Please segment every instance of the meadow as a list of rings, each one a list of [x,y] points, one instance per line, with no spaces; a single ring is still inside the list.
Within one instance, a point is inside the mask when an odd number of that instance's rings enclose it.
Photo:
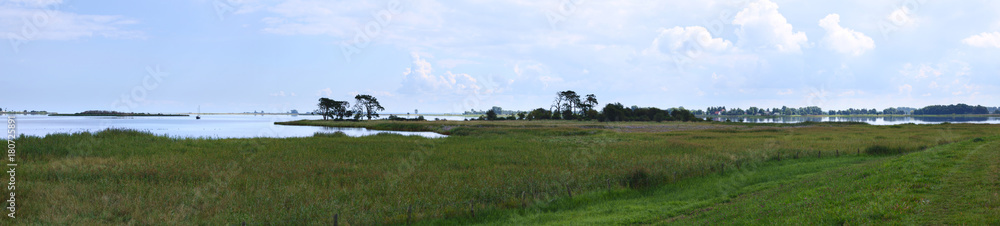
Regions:
[[[295,121],[285,124],[354,127],[391,130],[436,131],[450,136],[436,139],[386,134],[353,138],[340,134],[323,134],[302,138],[202,139],[161,137],[142,132],[114,129],[93,133],[59,134],[43,137],[19,137],[17,141],[23,161],[19,167],[21,223],[66,224],[328,224],[400,224],[410,222],[487,223],[527,209],[557,208],[560,202],[573,202],[609,192],[627,194],[641,193],[716,175],[739,172],[762,165],[829,160],[829,167],[888,159],[968,139],[1000,135],[995,125],[956,124],[876,126],[852,123],[750,124],[711,122],[687,123],[552,121],[474,121],[388,122]]]

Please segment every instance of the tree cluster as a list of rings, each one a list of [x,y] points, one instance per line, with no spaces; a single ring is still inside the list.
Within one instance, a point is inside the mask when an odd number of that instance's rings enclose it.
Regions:
[[[557,95],[550,108],[551,115],[550,119],[565,119],[569,120],[578,119],[584,120],[597,119],[598,112],[593,108],[599,104],[595,94],[588,94],[582,97],[574,91],[571,90],[556,92]]]
[[[881,114],[886,115],[904,115],[908,113],[906,111],[902,109],[892,108],[887,108],[883,110],[882,110]]]
[[[378,118],[379,116],[378,112],[385,110],[380,104],[376,98],[370,95],[359,94],[355,96],[355,103],[353,106],[347,101],[338,101],[327,98],[320,98],[318,103],[316,113],[322,115],[325,120],[331,119],[338,120],[350,119],[359,120],[363,118],[370,120],[373,118]]]
[[[757,115],[761,116],[778,115],[823,115],[824,113],[820,107],[814,106],[795,108],[790,108],[786,106],[782,106],[782,108],[775,108],[769,109],[765,108],[751,107],[744,109],[739,108],[731,109],[722,106],[720,107],[708,107],[704,113],[710,115],[729,115],[738,116],[751,115],[749,116]]]
[[[939,115],[962,114],[990,114],[989,110],[985,107],[980,105],[972,106],[965,104],[959,104],[955,105],[935,105],[927,106],[923,108],[912,111],[914,115]]]
[[[605,105],[598,117],[600,121],[654,121],[658,122],[667,121],[701,121],[701,119],[696,117],[692,112],[686,109],[682,108],[660,109],[655,107],[640,107],[634,106],[626,108],[620,103],[614,103]]]
[[[653,107],[641,107],[634,106],[627,108],[620,103],[607,104],[600,112],[596,108],[599,103],[595,94],[589,94],[582,96],[571,90],[556,92],[556,97],[549,109],[539,108],[526,112],[518,112],[515,117],[512,115],[506,118],[498,117],[488,112],[484,119],[489,120],[549,120],[547,119],[580,120],[619,121],[701,121],[691,111],[681,108],[661,109]]]
[[[873,108],[874,109],[858,109],[850,108],[846,110],[838,110],[836,111],[832,110],[828,113],[831,115],[873,115],[884,114],[885,110],[881,111],[881,112]]]

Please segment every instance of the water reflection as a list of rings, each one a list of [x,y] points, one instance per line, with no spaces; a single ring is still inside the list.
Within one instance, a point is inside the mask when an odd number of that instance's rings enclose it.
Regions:
[[[373,130],[362,128],[336,127],[320,127],[321,129],[320,133],[324,133],[331,134],[339,132],[343,133],[348,136],[357,137],[363,136],[374,135],[384,133],[398,134],[406,136],[420,136],[430,138],[442,138],[448,136],[432,132],[422,132],[400,131]]]

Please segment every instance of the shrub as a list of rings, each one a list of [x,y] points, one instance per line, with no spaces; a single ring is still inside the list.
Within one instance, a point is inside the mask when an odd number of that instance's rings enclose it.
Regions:
[[[908,148],[901,147],[895,146],[897,147],[892,147],[885,145],[872,145],[865,149],[865,153],[871,155],[886,155],[899,154],[904,153],[910,151]]]
[[[643,168],[635,168],[629,172],[626,176],[625,181],[625,185],[633,189],[637,189],[647,187],[651,185],[651,177],[647,169]]]

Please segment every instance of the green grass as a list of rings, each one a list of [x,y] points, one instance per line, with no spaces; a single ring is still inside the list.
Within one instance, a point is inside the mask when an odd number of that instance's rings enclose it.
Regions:
[[[833,164],[850,164],[854,161],[891,156],[849,157],[877,144],[911,151],[999,133],[995,126],[963,124],[943,125],[904,125],[895,127],[826,123],[783,126],[712,123],[604,123],[580,121],[429,122],[351,122],[305,121],[296,124],[366,127],[376,129],[436,131],[452,134],[446,138],[435,139],[387,134],[354,138],[340,135],[320,135],[305,138],[201,139],[180,139],[122,130],[18,138],[19,175],[19,222],[45,224],[255,224],[331,224],[335,213],[340,223],[359,224],[404,223],[410,221],[484,221],[525,206],[544,209],[563,200],[575,200],[612,189],[626,196],[661,186],[671,186],[693,178],[709,177],[754,165],[808,163],[814,159],[835,159]],[[473,218],[470,206],[477,212]]]
[[[595,192],[570,199],[561,199],[539,207],[505,211],[477,219],[454,219],[426,222],[430,224],[454,223],[469,224],[549,224],[554,225],[577,224],[669,224],[688,225],[721,224],[744,225],[750,224],[787,225],[927,224],[934,225],[1000,225],[1000,156],[1000,136],[940,146],[929,150],[899,157],[849,156],[838,158],[791,160],[754,165],[728,173],[689,179],[647,190],[633,190],[621,189],[605,192]]]
[[[659,223],[700,224],[718,222],[741,224],[868,224],[995,225],[1000,224],[1000,197],[997,192],[1000,188],[1000,140],[995,136],[987,142],[968,141],[939,147],[923,152],[919,152],[900,157],[827,171],[784,186],[748,194],[735,199],[730,203],[719,204],[681,217],[674,222],[667,220]]]
[[[445,220],[428,224],[452,223],[501,224],[547,224],[554,225],[577,224],[597,225],[620,224],[645,224],[662,222],[692,212],[700,211],[718,204],[729,202],[743,194],[777,187],[826,170],[858,164],[878,159],[876,157],[860,156],[843,156],[839,158],[783,160],[759,164],[749,164],[740,169],[732,168],[728,172],[683,180],[658,187],[641,190],[623,189],[592,193],[569,199],[562,199],[538,207],[509,211],[475,221],[462,222],[467,219]]]

